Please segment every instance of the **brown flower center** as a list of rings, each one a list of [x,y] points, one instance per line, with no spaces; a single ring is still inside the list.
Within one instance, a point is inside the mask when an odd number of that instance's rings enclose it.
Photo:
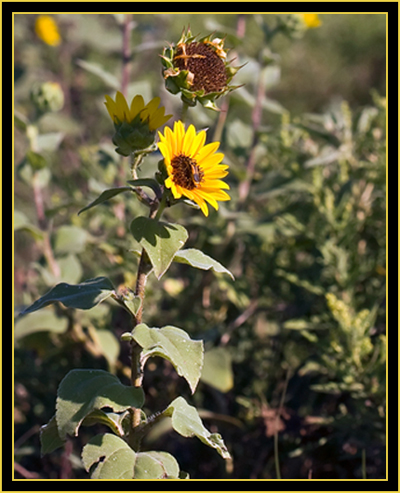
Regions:
[[[171,163],[173,170],[173,180],[175,184],[180,186],[188,190],[192,190],[197,187],[199,183],[203,180],[204,173],[198,166],[196,160],[193,159],[183,154],[179,154],[172,159]]]
[[[200,42],[191,42],[193,43],[178,45],[174,60],[175,66],[181,70],[188,70],[193,74],[192,91],[204,90],[205,94],[222,91],[227,86],[227,76],[224,62],[216,53],[212,47]]]

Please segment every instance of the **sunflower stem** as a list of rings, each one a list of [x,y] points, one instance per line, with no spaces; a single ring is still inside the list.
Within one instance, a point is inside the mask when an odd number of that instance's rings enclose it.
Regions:
[[[189,106],[184,100],[183,103],[181,115],[181,121],[184,123],[186,123],[186,119],[188,111]]]
[[[154,219],[158,221],[160,219],[163,212],[167,204],[167,199],[166,201],[167,196],[166,191],[164,191],[159,207],[155,216]]]

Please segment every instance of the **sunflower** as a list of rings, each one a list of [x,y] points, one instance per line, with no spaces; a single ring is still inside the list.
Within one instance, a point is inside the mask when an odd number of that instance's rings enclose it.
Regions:
[[[158,144],[159,149],[163,156],[168,176],[165,180],[166,187],[170,189],[174,198],[179,199],[183,196],[198,204],[205,216],[208,216],[208,203],[218,210],[218,201],[226,201],[231,199],[224,189],[229,189],[229,185],[222,180],[228,173],[228,165],[220,164],[224,157],[223,153],[218,153],[219,142],[215,142],[205,145],[206,135],[205,131],[196,132],[195,127],[191,124],[186,131],[183,122],[179,121],[174,123],[173,131],[169,127],[165,127],[165,134],[159,133],[160,142]]]
[[[105,96],[106,100],[105,104],[108,112],[114,124],[116,132],[113,137],[113,142],[117,147],[116,151],[120,154],[127,156],[133,152],[147,148],[154,143],[155,135],[155,131],[167,122],[172,115],[165,115],[165,107],[158,108],[160,101],[160,97],[154,97],[146,106],[142,95],[135,95],[129,107],[125,98],[121,92],[117,92],[115,101],[108,95]]]
[[[139,115],[142,122],[148,121],[149,130],[153,131],[165,124],[172,115],[164,115],[165,109],[164,107],[157,108],[161,101],[159,97],[154,97],[146,106],[144,103],[144,98],[140,95],[136,95],[133,99],[129,108],[125,98],[119,90],[116,95],[115,102],[110,96],[106,95],[106,102],[105,104],[110,116],[116,125],[117,124],[125,122],[130,123]]]
[[[197,102],[208,108],[216,110],[215,100],[240,86],[231,86],[230,82],[240,67],[232,67],[226,59],[227,53],[224,47],[224,39],[217,38],[213,39],[211,35],[196,40],[189,29],[183,31],[182,35],[176,46],[172,45],[165,49],[161,58],[163,69],[163,74],[167,90],[175,95],[181,92],[181,99],[190,106],[195,106]]]

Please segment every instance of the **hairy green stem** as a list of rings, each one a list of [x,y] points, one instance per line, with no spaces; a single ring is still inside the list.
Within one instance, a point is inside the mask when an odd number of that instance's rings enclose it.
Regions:
[[[188,111],[189,105],[185,102],[183,100],[183,103],[181,115],[181,120],[184,124],[186,121],[186,119]]]

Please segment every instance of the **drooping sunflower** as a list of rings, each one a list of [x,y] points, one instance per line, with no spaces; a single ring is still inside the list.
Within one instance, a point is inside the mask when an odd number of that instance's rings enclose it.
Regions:
[[[183,122],[179,121],[174,123],[174,128],[165,127],[165,133],[158,132],[160,140],[158,147],[164,158],[164,162],[168,175],[165,181],[165,186],[170,189],[175,199],[179,199],[183,196],[198,204],[205,216],[208,216],[208,203],[218,210],[218,201],[228,201],[230,197],[224,190],[229,189],[229,185],[222,180],[228,173],[228,165],[221,164],[225,154],[217,152],[220,142],[205,144],[206,134],[204,130],[197,133],[194,126],[190,124],[186,131]]]
[[[164,49],[161,59],[163,66],[163,74],[167,90],[174,94],[181,93],[182,100],[190,106],[195,106],[197,102],[210,109],[218,110],[215,104],[215,100],[240,86],[234,86],[230,85],[231,80],[240,68],[230,66],[230,62],[226,62],[227,53],[224,47],[224,39],[214,38],[210,35],[197,40],[188,29],[183,31],[182,35],[177,44]]]
[[[147,148],[154,143],[155,135],[155,131],[167,122],[172,115],[165,115],[165,107],[158,108],[160,101],[160,97],[154,97],[146,106],[142,95],[135,95],[129,107],[125,98],[122,93],[118,91],[116,95],[115,101],[108,95],[105,96],[106,100],[105,104],[109,114],[114,124],[116,132],[113,137],[113,142],[117,147],[116,151],[122,155],[126,156],[138,150]]]

